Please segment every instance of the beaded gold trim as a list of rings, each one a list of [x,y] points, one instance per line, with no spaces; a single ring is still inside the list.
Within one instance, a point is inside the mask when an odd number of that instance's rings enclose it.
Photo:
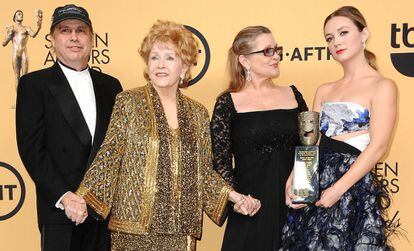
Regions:
[[[150,219],[152,218],[154,201],[155,201],[157,168],[158,167],[159,143],[156,120],[152,102],[151,99],[148,86],[145,86],[144,89],[145,97],[148,104],[150,114],[151,124],[151,134],[149,138],[147,161],[144,170],[143,168],[144,177],[145,183],[144,181],[145,187],[142,196],[141,213],[139,225],[144,227],[147,231],[150,224]]]
[[[88,205],[92,207],[93,210],[104,218],[106,218],[108,215],[110,211],[110,209],[107,205],[103,203],[91,192],[85,187],[84,186],[80,186],[77,191],[78,192],[75,193],[84,198]]]

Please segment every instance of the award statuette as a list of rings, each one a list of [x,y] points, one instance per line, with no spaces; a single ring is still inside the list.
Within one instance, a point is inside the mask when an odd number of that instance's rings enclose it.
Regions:
[[[13,16],[13,20],[14,24],[6,26],[6,36],[2,42],[2,46],[5,47],[11,41],[13,45],[12,66],[14,71],[15,79],[16,91],[20,77],[28,72],[29,61],[28,57],[27,48],[27,44],[29,37],[36,37],[39,32],[41,28],[43,17],[43,13],[40,9],[35,11],[36,19],[36,29],[32,30],[29,26],[22,25],[23,19],[23,10],[16,10]]]
[[[300,113],[298,118],[299,126],[299,135],[302,146],[296,146],[295,151],[295,156],[292,186],[292,193],[298,196],[291,202],[295,204],[306,203],[308,204],[314,203],[318,200],[319,194],[319,177],[318,173],[319,149],[315,144],[317,143],[319,135],[319,113],[317,112],[306,111]]]

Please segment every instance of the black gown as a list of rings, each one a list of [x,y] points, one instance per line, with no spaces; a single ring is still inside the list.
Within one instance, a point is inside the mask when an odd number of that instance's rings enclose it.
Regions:
[[[251,217],[238,214],[229,208],[227,225],[222,246],[223,251],[234,250],[238,251],[249,250],[271,251],[279,249],[281,232],[286,219],[287,209],[285,205],[285,197],[284,193],[286,181],[293,166],[294,154],[294,147],[300,144],[298,134],[298,113],[308,109],[301,94],[293,85],[291,87],[298,104],[298,108],[288,109],[279,109],[238,113],[235,109],[230,93],[226,93],[218,97],[211,122],[211,128],[214,169],[240,193],[249,194],[261,201],[261,208],[255,216]],[[233,170],[233,157],[235,166]]]

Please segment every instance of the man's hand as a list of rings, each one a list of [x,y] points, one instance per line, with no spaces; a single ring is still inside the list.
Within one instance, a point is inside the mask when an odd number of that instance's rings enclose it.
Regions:
[[[88,215],[85,200],[77,195],[71,192],[67,192],[62,199],[61,202],[65,210],[65,212],[66,216],[78,225],[84,222]]]

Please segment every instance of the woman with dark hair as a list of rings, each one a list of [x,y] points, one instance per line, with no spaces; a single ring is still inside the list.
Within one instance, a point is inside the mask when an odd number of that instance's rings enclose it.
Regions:
[[[291,178],[286,182],[286,204],[298,210],[290,210],[287,222],[283,230],[283,250],[389,250],[388,236],[393,231],[388,223],[385,210],[390,204],[390,197],[372,170],[375,165],[387,151],[396,119],[397,107],[397,87],[393,81],[384,77],[376,70],[374,54],[366,50],[366,43],[370,35],[365,19],[355,7],[345,6],[335,11],[326,18],[324,25],[325,36],[329,49],[335,60],[341,64],[345,75],[339,80],[321,85],[315,94],[313,110],[320,113],[320,160],[319,169],[321,196],[317,204],[308,206],[291,204],[291,200],[294,196],[291,192]]]
[[[306,103],[295,86],[286,87],[275,84],[272,79],[278,77],[282,48],[276,42],[270,30],[262,26],[253,26],[245,28],[238,33],[228,53],[228,63],[231,80],[229,88],[217,99],[211,123],[211,128],[213,152],[213,165],[216,171],[237,190],[260,200],[262,205],[260,210],[255,216],[238,215],[229,209],[228,220],[222,247],[222,251],[233,250],[253,250],[268,251],[278,249],[280,240],[280,233],[286,218],[287,207],[284,203],[284,185],[293,165],[294,155],[294,146],[300,144],[298,136],[298,113],[307,109]]]

